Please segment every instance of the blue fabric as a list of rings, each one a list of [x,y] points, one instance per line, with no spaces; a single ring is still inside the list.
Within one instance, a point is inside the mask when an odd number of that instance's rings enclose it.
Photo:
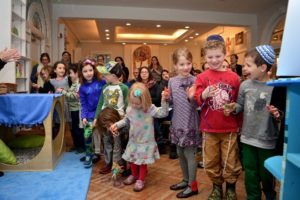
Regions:
[[[0,178],[0,199],[3,200],[73,200],[85,200],[87,194],[91,176],[92,172],[92,168],[87,169],[83,167],[83,163],[79,161],[82,154],[69,153],[65,153],[62,159],[53,171],[49,172],[5,172],[4,176]]]
[[[0,124],[5,126],[20,125],[29,125],[27,126],[44,123],[42,122],[47,116],[50,111],[52,104],[54,98],[62,95],[60,94],[9,94],[5,95],[0,95]]]

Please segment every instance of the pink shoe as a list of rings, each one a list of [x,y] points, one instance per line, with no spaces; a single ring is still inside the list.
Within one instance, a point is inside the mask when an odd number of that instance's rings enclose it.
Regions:
[[[136,192],[139,192],[143,190],[144,188],[144,186],[145,182],[140,180],[137,180],[136,182],[133,190]]]
[[[125,185],[130,185],[136,182],[136,178],[132,175],[131,175],[127,177],[123,182]]]

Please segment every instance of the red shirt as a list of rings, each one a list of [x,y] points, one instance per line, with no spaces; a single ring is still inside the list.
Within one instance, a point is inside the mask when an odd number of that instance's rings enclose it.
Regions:
[[[236,102],[239,88],[240,84],[240,80],[237,74],[230,70],[224,71],[216,71],[209,69],[204,72],[198,75],[196,81],[196,88],[195,99],[197,103],[201,108],[200,129],[203,132],[217,133],[238,132],[239,128],[237,118],[235,115],[224,116],[224,105],[231,102]],[[216,95],[213,97],[207,98],[204,102],[201,96],[203,91],[209,86],[213,85],[219,89]]]

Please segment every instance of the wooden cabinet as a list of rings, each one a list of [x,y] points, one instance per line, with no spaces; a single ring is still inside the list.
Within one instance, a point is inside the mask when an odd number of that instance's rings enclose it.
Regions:
[[[26,27],[26,0],[7,0],[1,2],[0,13],[0,18],[3,19],[1,24],[0,43],[0,49],[9,48],[15,48],[19,51],[22,56],[21,60],[16,63],[8,63],[5,67],[0,74],[0,82],[14,83],[17,84],[17,92],[29,92],[29,86],[30,80],[29,80],[31,68],[31,62],[29,58],[29,51],[28,51],[31,40],[30,38],[31,34],[27,31]]]

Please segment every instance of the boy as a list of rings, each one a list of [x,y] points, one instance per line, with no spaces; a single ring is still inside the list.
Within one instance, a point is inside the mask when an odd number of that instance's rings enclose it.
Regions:
[[[262,184],[262,188],[267,200],[275,199],[276,195],[274,188],[275,184],[273,176],[264,168],[264,161],[268,158],[274,155],[279,132],[277,124],[283,116],[279,110],[272,105],[280,106],[278,103],[286,101],[280,99],[285,97],[284,89],[279,87],[267,86],[266,82],[270,80],[268,73],[275,61],[276,56],[273,48],[269,45],[261,45],[246,53],[245,60],[244,71],[247,79],[241,85],[238,96],[237,103],[232,103],[226,106],[224,114],[229,115],[233,110],[235,114],[244,111],[243,125],[241,133],[242,153],[243,161],[245,172],[245,183],[247,194],[247,199],[252,200],[261,199],[261,182]]]
[[[195,99],[198,104],[202,108],[201,112],[200,129],[203,134],[203,158],[205,171],[210,179],[213,183],[213,189],[208,199],[211,200],[221,200],[223,195],[222,186],[225,179],[226,183],[226,200],[236,199],[235,186],[238,177],[241,172],[241,165],[238,158],[238,150],[237,139],[238,125],[236,116],[231,115],[227,117],[223,115],[223,108],[225,104],[236,101],[237,96],[240,83],[238,75],[230,70],[222,66],[226,55],[226,49],[223,38],[218,35],[208,36],[204,49],[205,56],[209,69],[198,75],[196,81],[196,88]]]

